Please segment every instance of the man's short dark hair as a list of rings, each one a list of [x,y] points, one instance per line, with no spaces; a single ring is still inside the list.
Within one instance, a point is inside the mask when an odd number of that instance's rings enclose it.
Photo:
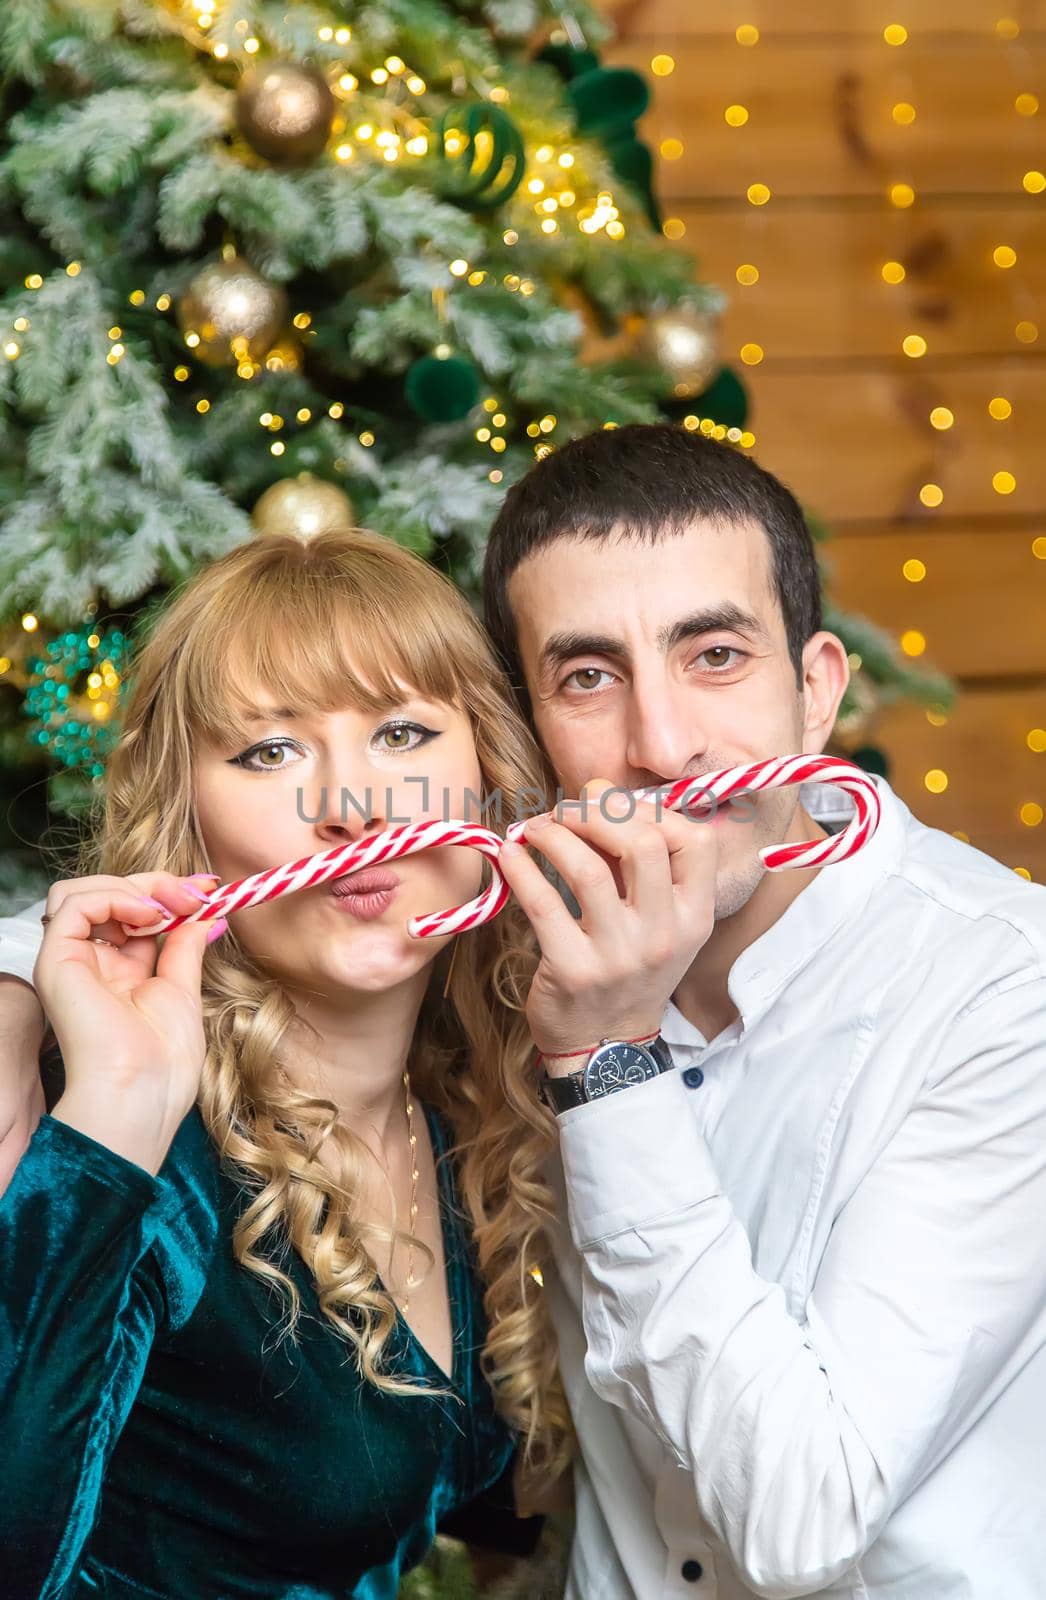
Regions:
[[[563,536],[601,541],[622,533],[656,544],[659,539],[680,532],[695,519],[708,519],[728,527],[751,521],[764,527],[769,544],[771,581],[778,600],[798,691],[803,688],[802,653],[807,640],[822,628],[822,593],[813,540],[798,502],[788,488],[740,449],[670,423],[636,424],[598,431],[570,441],[542,458],[507,494],[489,536],[484,565],[483,592],[485,623],[527,713],[530,709],[518,646],[518,631],[508,598],[508,584],[517,567],[530,556]]]

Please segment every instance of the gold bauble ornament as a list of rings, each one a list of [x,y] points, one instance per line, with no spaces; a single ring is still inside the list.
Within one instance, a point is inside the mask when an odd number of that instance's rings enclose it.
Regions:
[[[239,256],[207,264],[195,275],[176,305],[178,323],[194,356],[209,365],[234,365],[246,360],[261,362],[272,346],[287,319],[287,301],[283,289],[267,281]]]
[[[690,398],[699,394],[709,386],[722,365],[719,350],[719,320],[717,314],[684,306],[678,306],[651,314],[639,335],[636,351],[642,358],[662,368],[666,376],[670,393],[676,398]]]
[[[251,521],[261,536],[291,534],[306,542],[322,532],[355,527],[355,511],[347,495],[336,485],[305,472],[277,482],[260,496],[251,513]]]
[[[323,75],[315,69],[288,62],[273,61],[250,67],[240,81],[236,96],[236,113],[238,129],[253,149],[268,160],[283,165],[305,165],[316,159],[323,151],[329,138],[336,107],[335,99]]]

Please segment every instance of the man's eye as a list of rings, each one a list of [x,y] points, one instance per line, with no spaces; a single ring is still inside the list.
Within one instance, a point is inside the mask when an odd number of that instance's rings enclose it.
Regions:
[[[278,771],[288,764],[284,759],[273,763],[263,762],[259,765],[252,764],[253,757],[267,755],[287,749],[294,750],[295,746],[285,739],[276,741],[267,741],[253,747],[234,758],[233,763],[242,766],[247,770],[257,772],[265,770]]]
[[[377,731],[376,738],[381,742],[378,748],[383,752],[393,752],[416,750],[437,736],[436,732],[421,725],[410,722],[389,723]],[[411,743],[401,736],[413,734],[419,735],[418,739]],[[396,742],[384,742],[387,736],[394,736]]]
[[[746,653],[734,647],[721,645],[708,648],[699,653],[698,660],[705,656],[720,654],[725,654],[743,658]],[[724,671],[737,664],[736,662],[713,664],[713,671]]]
[[[563,681],[563,686],[570,686],[589,690],[602,686],[591,680],[601,678],[613,678],[612,674],[603,669],[589,668],[572,670]],[[572,682],[572,680],[588,680]]]

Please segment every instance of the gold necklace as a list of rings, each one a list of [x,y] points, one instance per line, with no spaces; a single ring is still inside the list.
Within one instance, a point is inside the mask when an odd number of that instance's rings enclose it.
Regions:
[[[418,1188],[419,1172],[417,1162],[417,1140],[414,1122],[414,1107],[408,1070],[404,1068],[403,1079],[405,1093],[411,1168],[411,1189],[410,1222],[406,1287],[408,1292],[402,1303],[401,1309],[404,1315],[409,1311],[409,1291],[415,1286],[414,1269],[414,1242],[418,1213]]]

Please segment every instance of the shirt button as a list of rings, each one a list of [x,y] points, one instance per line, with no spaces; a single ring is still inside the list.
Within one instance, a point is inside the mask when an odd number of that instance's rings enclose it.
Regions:
[[[695,1089],[701,1086],[704,1080],[703,1070],[698,1066],[693,1066],[684,1070],[682,1074],[684,1085],[688,1088]]]
[[[681,1574],[685,1581],[690,1582],[696,1582],[700,1580],[703,1574],[703,1569],[700,1562],[695,1559],[688,1559],[682,1565],[681,1570]]]

